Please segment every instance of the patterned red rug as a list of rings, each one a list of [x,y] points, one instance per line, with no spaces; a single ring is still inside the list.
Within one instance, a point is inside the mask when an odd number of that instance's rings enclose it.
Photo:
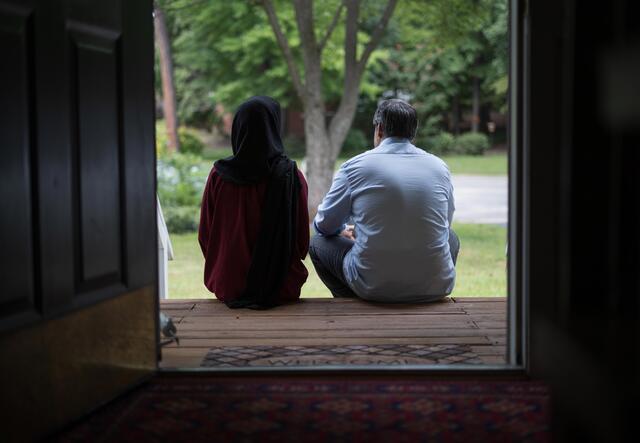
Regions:
[[[309,378],[305,379],[264,379],[160,376],[133,393],[106,407],[59,437],[58,441],[125,442],[214,442],[249,441],[272,442],[416,442],[540,442],[549,441],[549,395],[546,386],[533,382],[462,382],[411,380],[398,381],[345,379],[338,381]]]

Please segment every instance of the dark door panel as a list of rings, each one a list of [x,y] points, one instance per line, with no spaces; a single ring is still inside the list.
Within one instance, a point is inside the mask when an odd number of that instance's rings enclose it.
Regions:
[[[13,394],[10,414],[0,419],[2,430],[9,429],[4,420],[38,437],[106,401],[152,372],[156,367],[157,271],[156,237],[152,2],[148,0],[0,0],[0,186],[0,392]]]
[[[2,110],[5,115],[1,141],[3,151],[1,200],[4,207],[1,223],[4,251],[0,271],[5,287],[0,296],[0,331],[40,318],[50,318],[155,282],[155,196],[153,88],[153,31],[149,1],[43,1],[0,2],[0,57],[12,61],[2,68]]]
[[[75,103],[72,121],[74,128],[74,167],[76,217],[77,267],[76,281],[79,291],[121,282],[123,246],[120,220],[123,214],[121,208],[125,199],[124,188],[121,184],[121,140],[120,111],[119,62],[119,32],[86,27],[82,31],[71,27],[73,95]]]
[[[0,271],[0,281],[5,282],[0,294],[0,309],[6,319],[10,317],[16,322],[38,318],[39,314],[36,297],[37,280],[36,261],[37,231],[34,221],[36,208],[32,197],[37,189],[37,175],[34,170],[36,140],[33,97],[35,93],[34,76],[34,8],[27,6],[9,6],[0,4],[0,53],[4,60],[11,60],[0,68],[0,109],[11,110],[3,116],[0,125],[0,151],[2,158],[0,162],[0,175],[2,182],[0,189],[0,202],[3,215],[0,219],[0,232],[2,236]]]

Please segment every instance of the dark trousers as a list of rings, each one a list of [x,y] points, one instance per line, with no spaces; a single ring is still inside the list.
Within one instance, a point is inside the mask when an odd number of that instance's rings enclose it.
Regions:
[[[309,250],[309,255],[319,277],[335,297],[358,297],[348,285],[343,273],[343,264],[344,258],[347,253],[352,247],[354,243],[353,241],[341,236],[332,236],[326,237],[315,234],[311,239]],[[460,246],[460,242],[456,233],[451,228],[449,231],[449,244],[451,256],[454,264],[456,264]]]

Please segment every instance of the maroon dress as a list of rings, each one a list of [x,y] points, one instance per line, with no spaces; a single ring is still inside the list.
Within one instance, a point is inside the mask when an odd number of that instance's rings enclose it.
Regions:
[[[204,280],[205,285],[220,301],[227,302],[240,298],[246,285],[246,278],[251,262],[253,249],[257,241],[261,225],[262,204],[265,198],[267,181],[252,185],[238,185],[222,179],[214,167],[209,175],[203,196],[199,232],[199,242],[205,259]],[[287,278],[284,282],[277,301],[282,304],[299,299],[301,288],[309,274],[302,261],[306,256],[309,245],[309,224],[307,200],[308,192],[306,181],[302,173],[298,171],[301,187],[299,194],[296,241]]]

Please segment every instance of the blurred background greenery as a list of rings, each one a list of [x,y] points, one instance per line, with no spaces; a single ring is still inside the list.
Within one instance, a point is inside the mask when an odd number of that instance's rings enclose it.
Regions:
[[[202,261],[195,235],[198,224],[201,193],[214,161],[231,155],[229,138],[233,111],[237,105],[252,95],[269,95],[277,99],[283,107],[283,138],[286,152],[301,165],[307,152],[304,127],[304,109],[262,3],[251,0],[224,2],[213,0],[157,0],[155,13],[157,50],[156,75],[157,114],[156,137],[158,192],[177,257],[170,265],[170,297],[208,297],[202,285]],[[380,100],[395,97],[410,101],[418,112],[420,123],[415,145],[444,159],[454,174],[506,175],[507,171],[506,138],[507,46],[507,2],[503,0],[399,0],[382,36],[368,59],[358,86],[357,108],[335,165],[372,147],[372,116]],[[498,226],[457,225],[464,246],[458,270],[457,295],[502,295],[506,294],[505,251],[506,228]],[[317,39],[327,38],[321,55],[322,91],[328,120],[341,105],[345,80],[345,15],[341,0],[314,1],[314,17]],[[284,37],[288,40],[294,63],[304,75],[303,53],[292,1],[272,0]],[[391,0],[361,0],[357,26],[359,54],[372,39],[380,18]],[[311,276],[303,291],[305,296],[328,295],[308,264]]]

